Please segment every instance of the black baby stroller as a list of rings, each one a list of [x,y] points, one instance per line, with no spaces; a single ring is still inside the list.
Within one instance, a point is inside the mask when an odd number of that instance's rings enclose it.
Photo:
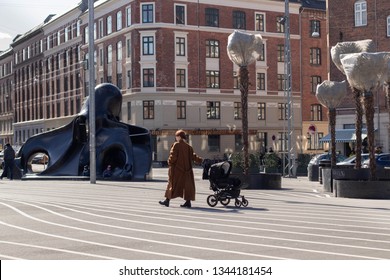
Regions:
[[[203,179],[208,179],[210,183],[210,189],[214,191],[214,194],[207,197],[207,204],[212,207],[216,206],[218,202],[225,206],[230,203],[231,199],[235,199],[235,206],[238,207],[248,207],[248,200],[245,199],[244,196],[240,196],[241,182],[239,178],[233,177],[229,177],[231,171],[232,165],[231,161],[225,161],[217,163],[211,164],[210,160],[206,160],[203,164]]]

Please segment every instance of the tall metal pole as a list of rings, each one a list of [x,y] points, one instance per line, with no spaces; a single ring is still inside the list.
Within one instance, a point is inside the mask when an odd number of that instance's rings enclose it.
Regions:
[[[290,21],[289,4],[289,0],[285,0],[285,47],[285,60],[284,64],[285,86],[285,95],[287,99],[287,111],[288,117],[287,115],[288,120],[287,127],[288,133],[287,138],[287,142],[288,162],[286,167],[288,168],[288,177],[293,177],[292,171],[294,162],[292,164],[293,157],[295,156],[294,152],[294,148],[292,144],[293,134],[293,102],[291,94],[292,94],[291,61],[290,35]]]
[[[88,25],[88,36],[89,40],[88,43],[88,59],[89,81],[89,131],[90,153],[90,183],[95,185],[96,181],[96,141],[95,137],[96,133],[96,119],[95,96],[94,92],[95,88],[95,77],[94,54],[94,0],[88,0],[88,14],[89,18]]]

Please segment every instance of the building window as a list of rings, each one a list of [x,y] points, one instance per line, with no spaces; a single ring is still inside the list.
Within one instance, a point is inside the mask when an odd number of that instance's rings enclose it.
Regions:
[[[113,17],[109,16],[107,18],[107,34],[111,34],[112,32],[112,18]]]
[[[264,44],[257,59],[257,61],[265,61],[265,49]]]
[[[285,31],[285,25],[284,27],[285,20],[284,16],[278,16],[276,19],[276,32],[280,33],[284,33]]]
[[[99,62],[100,60],[99,65],[102,66],[104,65],[104,55],[102,47],[100,50],[99,48]]]
[[[208,135],[208,151],[211,152],[220,152],[220,135]]]
[[[143,4],[142,7],[142,23],[153,23],[154,21],[154,13],[153,4]]]
[[[220,81],[219,71],[214,71],[206,70],[206,87],[209,88],[219,88]]]
[[[265,31],[265,27],[264,14],[258,13],[256,13],[255,18],[255,31]]]
[[[126,7],[126,25],[127,27],[131,26],[131,21],[132,23],[131,18],[131,7]]]
[[[127,73],[127,87],[129,90],[132,86],[132,76],[131,72],[132,74],[131,70],[128,70]]]
[[[98,33],[99,38],[105,37],[104,36],[104,23],[102,19],[100,19],[98,23],[99,29],[99,35]]]
[[[278,46],[277,44],[277,61],[280,62],[284,62],[285,56],[285,49],[283,44],[279,44]]]
[[[311,105],[311,121],[322,121],[322,106],[319,104],[315,104]]]
[[[142,37],[143,42],[142,53],[144,55],[154,55],[154,37],[152,36],[146,36]]]
[[[184,69],[176,69],[176,87],[185,88],[186,86],[186,70]]]
[[[324,147],[324,143],[319,141],[320,140],[324,137],[323,133],[317,133],[317,145],[318,149],[322,149],[323,151]]]
[[[123,84],[122,77],[122,73],[117,73],[117,87],[120,89],[122,89],[122,82]]]
[[[287,120],[288,118],[288,108],[287,103],[278,103],[279,118],[277,119],[282,120]]]
[[[131,102],[127,102],[127,119],[130,120],[131,120],[131,114],[132,116],[131,107]]]
[[[122,43],[120,40],[117,44],[117,61],[121,61],[122,59]]]
[[[241,102],[234,102],[234,118],[235,120],[242,119],[242,109]]]
[[[181,5],[175,5],[175,19],[176,24],[184,24],[186,23],[185,18],[185,6]]]
[[[205,11],[205,25],[208,26],[215,27],[219,27],[219,10],[214,8],[206,8]]]
[[[147,69],[143,69],[143,87],[154,87],[154,69],[152,68],[145,68]]]
[[[288,140],[288,133],[286,132],[279,132],[278,135],[278,141],[279,151],[287,151],[288,143],[287,144]]]
[[[286,87],[285,86],[286,82],[285,75],[283,74],[278,74],[277,77],[278,91],[284,91]]]
[[[185,46],[185,38],[181,37],[176,37],[176,55],[179,56],[184,56],[186,55]]]
[[[316,37],[322,37],[321,36],[320,30],[321,32],[320,25],[320,21],[316,20],[311,20],[310,23],[310,32],[309,36],[312,37],[313,37],[313,33],[319,34],[318,35],[318,36],[316,34]]]
[[[390,37],[390,16],[388,16],[387,19],[387,37]]]
[[[122,29],[122,12],[120,11],[118,11],[116,15],[116,21],[117,19],[116,26],[116,30],[118,31]]]
[[[235,89],[239,89],[239,81],[238,74],[235,70],[233,73],[233,88]]]
[[[235,151],[238,152],[242,152],[243,148],[243,142],[242,135],[240,134],[236,134],[234,135],[235,141]]]
[[[257,77],[256,86],[257,90],[265,90],[265,73],[257,73]]]
[[[367,24],[367,6],[366,1],[359,1],[354,4],[355,8],[355,26],[366,26]]]
[[[321,65],[321,49],[319,48],[310,48],[310,64],[315,65]]]
[[[177,119],[186,119],[186,101],[177,101]]]
[[[233,11],[233,28],[236,29],[246,29],[246,16],[245,12],[239,11]]]
[[[143,119],[154,119],[154,101],[143,101]]]
[[[258,102],[257,105],[257,112],[258,120],[265,120],[266,118],[266,103],[262,102]]]
[[[112,45],[109,45],[107,48],[107,62],[108,64],[112,63]]]
[[[211,58],[219,58],[219,41],[217,40],[206,40],[206,57]]]
[[[207,119],[220,119],[220,102],[218,101],[207,101]]]
[[[311,93],[314,94],[316,93],[318,83],[319,84],[321,84],[322,80],[320,76],[311,76]]]

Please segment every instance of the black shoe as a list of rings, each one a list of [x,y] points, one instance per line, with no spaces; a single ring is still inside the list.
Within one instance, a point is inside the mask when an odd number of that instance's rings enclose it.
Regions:
[[[179,206],[182,207],[191,208],[191,202],[192,201],[188,200],[183,204]]]
[[[165,199],[164,201],[159,201],[159,204],[164,205],[167,207],[169,207],[169,199]]]

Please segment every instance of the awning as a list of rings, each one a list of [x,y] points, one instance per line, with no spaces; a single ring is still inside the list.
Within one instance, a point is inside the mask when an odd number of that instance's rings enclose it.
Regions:
[[[356,142],[356,130],[354,129],[342,129],[340,130],[336,130],[335,133],[336,134],[335,137],[336,142]],[[331,134],[328,134],[319,140],[319,142],[330,142],[331,140]],[[366,129],[362,129],[362,139],[364,139],[367,135],[367,131]]]

